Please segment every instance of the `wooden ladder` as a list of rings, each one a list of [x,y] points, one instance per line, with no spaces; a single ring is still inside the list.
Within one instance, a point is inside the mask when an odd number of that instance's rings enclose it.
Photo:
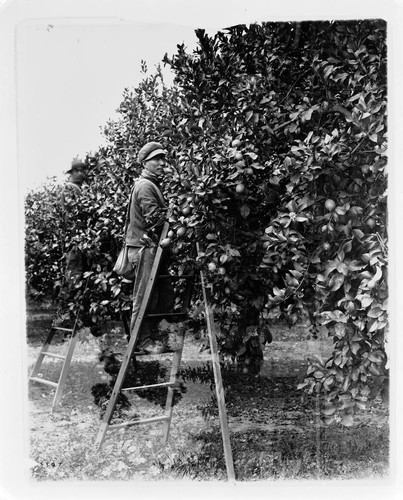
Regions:
[[[184,330],[181,336],[178,349],[172,352],[173,356],[169,381],[157,384],[122,388],[129,365],[133,356],[145,355],[134,351],[143,321],[147,318],[154,317],[166,318],[170,316],[187,318],[187,313],[193,288],[194,274],[180,275],[157,275],[162,255],[163,249],[159,243],[153,264],[140,308],[131,333],[128,345],[124,354],[121,366],[99,430],[95,440],[95,446],[100,449],[108,431],[144,424],[163,422],[163,445],[168,441],[173,411],[173,399],[175,390],[178,386],[177,378],[182,356],[184,337]],[[111,424],[111,421],[118,397],[121,392],[135,391],[145,389],[161,388],[159,387],[167,387],[167,394],[164,415]],[[201,284],[203,291],[207,325],[212,355],[216,389],[228,479],[234,480],[234,472],[232,454],[229,437],[229,432],[219,360],[215,329],[209,302],[208,292],[205,286],[205,280],[202,272],[200,272]],[[155,283],[158,278],[167,278],[188,280],[185,289],[181,312],[155,314],[147,314],[147,309]],[[160,243],[166,237],[169,229],[169,223],[165,221],[160,238]],[[199,251],[198,245],[196,244],[197,251]]]
[[[51,326],[49,333],[43,345],[30,375],[29,380],[31,382],[38,383],[52,387],[56,389],[51,408],[51,413],[55,410],[61,399],[66,382],[73,354],[79,337],[78,330],[78,312],[74,321],[73,328],[64,328],[55,326]],[[39,376],[39,373],[45,357],[63,360],[63,362],[57,382],[45,379]],[[68,346],[64,354],[60,354],[49,351],[53,338],[58,331],[71,334],[69,336]]]

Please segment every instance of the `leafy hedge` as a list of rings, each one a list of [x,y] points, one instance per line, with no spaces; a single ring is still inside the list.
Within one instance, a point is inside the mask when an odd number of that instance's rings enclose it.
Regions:
[[[163,60],[175,71],[175,85],[171,89],[164,86],[161,71],[149,76],[145,64],[143,81],[134,90],[125,89],[119,109],[120,118],[104,126],[108,145],[92,154],[93,177],[83,196],[81,211],[85,220],[75,234],[76,244],[90,256],[89,287],[85,292],[93,317],[118,314],[122,307],[129,307],[128,297],[122,291],[120,279],[110,272],[119,246],[127,197],[134,178],[140,173],[136,158],[139,147],[149,140],[161,140],[170,152],[171,174],[164,187],[172,209],[172,250],[177,254],[179,267],[192,259],[189,250],[192,240],[200,241],[204,251],[194,264],[205,269],[213,291],[214,309],[221,328],[220,346],[223,353],[260,358],[260,342],[269,339],[268,328],[271,321],[285,319],[291,324],[308,317],[314,330],[324,324],[334,339],[334,352],[330,359],[313,361],[301,388],[322,393],[327,421],[340,420],[350,426],[353,414],[380,391],[387,381],[385,338],[387,329],[386,124],[387,89],[386,74],[386,25],[381,19],[347,22],[266,23],[231,27],[209,38],[203,30],[195,30],[199,45],[191,55],[180,45],[176,54]],[[43,255],[29,241],[29,265],[35,267]],[[48,264],[43,283],[57,270]],[[30,218],[29,225],[36,228],[36,218]],[[52,260],[47,246],[46,259]],[[77,285],[78,296],[84,284]]]

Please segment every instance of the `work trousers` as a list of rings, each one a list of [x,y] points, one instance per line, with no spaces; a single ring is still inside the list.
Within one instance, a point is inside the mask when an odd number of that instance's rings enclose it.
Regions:
[[[156,246],[139,248],[135,247],[129,247],[128,257],[130,261],[135,268],[136,272],[133,290],[133,300],[132,313],[130,327],[130,334],[132,334],[135,322],[141,305],[154,261],[157,248]],[[152,314],[167,313],[172,311],[174,305],[175,299],[174,289],[170,278],[157,278],[150,299],[147,310],[147,314]],[[164,317],[146,319],[143,323],[138,340],[143,340],[147,338],[157,339],[160,334],[158,328],[158,324]],[[169,260],[167,253],[163,251],[158,273],[160,275],[167,275]]]

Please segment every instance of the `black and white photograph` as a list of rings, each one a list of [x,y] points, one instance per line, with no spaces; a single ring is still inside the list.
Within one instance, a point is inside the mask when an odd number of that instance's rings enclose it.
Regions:
[[[0,498],[145,498],[176,497],[339,498],[399,498],[401,341],[400,247],[402,67],[403,8],[401,2],[320,2],[272,1],[86,0],[80,1],[17,0],[0,2],[2,225],[1,373],[2,387]]]

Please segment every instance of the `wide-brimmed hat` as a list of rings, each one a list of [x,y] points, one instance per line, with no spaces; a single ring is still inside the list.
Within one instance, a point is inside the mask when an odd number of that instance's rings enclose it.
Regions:
[[[167,152],[160,143],[152,141],[144,145],[140,150],[138,154],[138,159],[139,163],[144,163],[142,162],[147,161],[154,157],[158,155],[165,155],[168,153]]]

